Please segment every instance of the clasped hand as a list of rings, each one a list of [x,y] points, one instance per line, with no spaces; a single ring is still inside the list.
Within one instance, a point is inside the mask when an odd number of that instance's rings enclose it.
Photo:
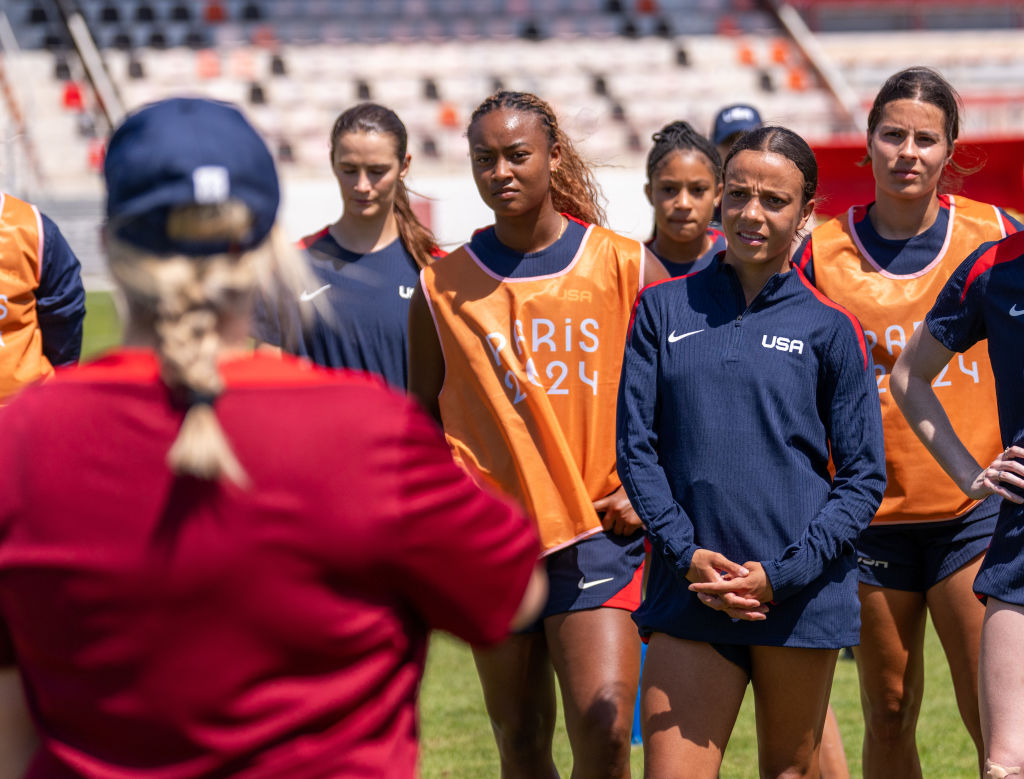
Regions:
[[[603,528],[607,531],[619,535],[628,536],[643,528],[642,522],[630,502],[624,488],[621,486],[609,495],[592,502],[595,509],[602,514],[601,521]]]
[[[742,565],[732,562],[722,554],[705,549],[698,549],[693,555],[687,577],[690,582],[689,590],[696,593],[701,602],[713,609],[725,612],[730,618],[751,621],[765,620],[773,595],[771,585],[761,563],[754,561],[749,561]]]
[[[1007,489],[1007,485],[1024,489],[1024,447],[1012,445],[999,454],[989,466],[980,470],[964,492],[973,499],[982,499],[990,494],[994,493],[1013,503],[1024,503],[1024,499],[1018,494]]]

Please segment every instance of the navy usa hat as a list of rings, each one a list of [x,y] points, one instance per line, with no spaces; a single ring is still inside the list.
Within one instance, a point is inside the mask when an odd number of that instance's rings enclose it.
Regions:
[[[762,125],[762,119],[756,108],[747,104],[734,104],[721,109],[715,118],[712,133],[712,142],[718,145],[734,134],[755,129]]]
[[[149,105],[127,117],[109,140],[104,166],[107,189],[106,214],[109,228],[121,240],[157,254],[203,255],[251,249],[263,242],[274,224],[280,200],[279,185],[273,159],[263,140],[237,109],[225,103],[196,98],[173,98]],[[176,207],[221,203],[237,199],[247,207],[252,219],[249,232],[240,242],[216,238],[194,240],[175,235],[168,228],[170,215]]]

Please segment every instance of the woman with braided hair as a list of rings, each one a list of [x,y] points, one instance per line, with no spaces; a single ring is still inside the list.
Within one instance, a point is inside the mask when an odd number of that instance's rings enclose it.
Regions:
[[[644,283],[666,277],[663,267],[642,245],[599,226],[604,217],[591,171],[562,131],[550,106],[532,94],[498,91],[473,112],[468,131],[472,170],[482,200],[494,211],[495,225],[478,231],[467,244],[424,269],[410,313],[410,389],[441,422],[458,460],[482,482],[513,496],[537,522],[551,587],[549,600],[536,626],[475,655],[505,777],[556,777],[551,753],[555,708],[552,668],[560,684],[576,777],[628,777],[630,729],[639,667],[639,640],[629,615],[639,602],[645,539],[615,469],[614,434],[615,404],[623,345],[633,300]]]
[[[25,776],[187,779],[218,776],[278,778],[416,776],[416,698],[430,629],[440,627],[473,643],[494,643],[538,614],[545,592],[533,524],[518,510],[477,488],[454,462],[435,425],[414,403],[357,373],[309,369],[308,363],[247,350],[252,302],[259,280],[277,276],[301,289],[303,267],[274,224],[280,195],[273,161],[264,143],[235,108],[206,100],[172,98],[132,114],[110,139],[105,163],[108,220],[104,232],[111,272],[127,300],[126,347],[25,392],[0,413],[6,438],[0,461],[0,664],[18,667],[40,739]],[[0,736],[10,741],[16,706],[9,669],[0,669]],[[1,764],[3,776],[21,775],[25,768]]]
[[[655,224],[653,234],[646,246],[662,261],[672,278],[701,270],[709,265],[715,256],[726,248],[724,233],[709,226],[721,199],[721,159],[715,146],[684,121],[674,121],[652,136],[654,143],[647,157],[647,181],[644,187],[645,196],[654,208]]]

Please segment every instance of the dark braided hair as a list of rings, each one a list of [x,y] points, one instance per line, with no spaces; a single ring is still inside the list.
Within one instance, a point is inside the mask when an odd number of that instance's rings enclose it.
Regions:
[[[343,112],[335,120],[330,136],[330,160],[333,168],[337,140],[343,135],[355,132],[386,134],[394,138],[396,155],[400,164],[405,160],[408,144],[407,129],[394,111],[375,103],[361,103]],[[394,204],[395,216],[400,239],[421,269],[431,262],[437,251],[437,241],[431,230],[421,223],[412,211],[407,188],[400,178],[396,188]]]
[[[722,164],[720,155],[714,144],[685,121],[673,121],[651,136],[654,143],[648,155],[646,170],[649,183],[662,161],[673,151],[696,151],[706,156],[715,182],[721,178]]]
[[[469,123],[470,127],[482,117],[490,112],[501,109],[532,113],[537,116],[548,136],[549,148],[557,143],[561,150],[561,162],[551,176],[551,194],[553,206],[557,211],[569,214],[587,223],[603,225],[606,221],[605,211],[599,203],[603,198],[590,168],[576,150],[568,137],[559,127],[554,112],[548,103],[531,93],[499,90],[484,100],[473,112]]]
[[[677,120],[666,125],[652,136],[654,144],[648,154],[646,168],[648,184],[651,184],[658,169],[668,155],[674,151],[693,151],[703,154],[707,160],[713,182],[720,182],[722,178],[722,165],[721,158],[716,146],[708,139],[696,131],[687,121]],[[657,226],[655,223],[649,240],[654,240],[657,236]]]

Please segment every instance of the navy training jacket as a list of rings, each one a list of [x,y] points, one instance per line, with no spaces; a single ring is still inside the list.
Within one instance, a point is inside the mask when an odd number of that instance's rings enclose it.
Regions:
[[[634,616],[644,633],[658,631],[693,640],[727,643],[839,648],[859,642],[855,540],[880,505],[885,479],[881,420],[873,367],[859,324],[849,313],[814,290],[798,270],[774,275],[748,307],[734,269],[719,259],[702,272],[650,285],[638,297],[626,346],[618,403],[617,455],[619,475],[650,536],[654,548],[645,602]],[[763,622],[738,622],[702,604],[687,588],[686,574],[697,547],[719,551],[735,562],[761,561],[772,585],[775,600]],[[830,454],[836,471],[830,476]]]

